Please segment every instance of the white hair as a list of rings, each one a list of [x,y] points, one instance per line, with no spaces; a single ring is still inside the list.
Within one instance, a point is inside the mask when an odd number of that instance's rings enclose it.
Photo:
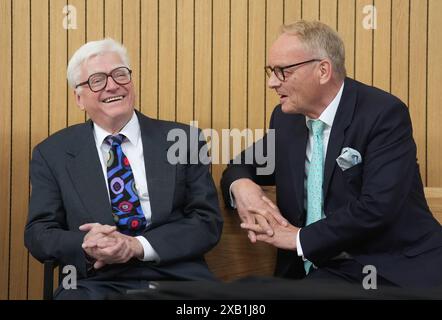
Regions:
[[[71,88],[75,89],[75,85],[78,84],[81,73],[81,66],[84,62],[92,57],[106,53],[112,52],[117,53],[120,57],[124,65],[128,68],[130,68],[128,55],[127,54],[127,49],[123,45],[111,38],[107,38],[102,40],[88,42],[82,46],[74,53],[69,61],[67,69],[67,79],[69,84]]]

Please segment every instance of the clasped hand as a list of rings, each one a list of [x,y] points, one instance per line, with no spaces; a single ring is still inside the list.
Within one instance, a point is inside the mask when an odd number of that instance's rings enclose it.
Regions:
[[[108,264],[124,263],[134,257],[142,258],[144,252],[141,243],[136,238],[119,233],[115,226],[103,225],[96,223],[90,223],[79,226],[79,230],[87,232],[83,240],[82,247],[86,254],[95,259],[94,268],[98,269]]]
[[[282,216],[277,206],[266,196],[261,187],[256,184],[250,179],[238,179],[232,186],[232,192],[234,196],[239,216],[242,222],[240,227],[248,232],[248,236],[251,242],[262,241],[281,249],[292,250],[296,250],[296,238],[299,228],[292,225]]]

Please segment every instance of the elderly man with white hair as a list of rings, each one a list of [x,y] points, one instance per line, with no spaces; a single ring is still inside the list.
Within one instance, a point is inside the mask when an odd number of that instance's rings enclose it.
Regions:
[[[112,293],[122,293],[129,289],[146,288],[150,280],[201,280],[214,279],[204,260],[204,254],[219,242],[222,226],[216,190],[206,162],[190,163],[191,151],[199,152],[205,145],[195,140],[199,148],[187,148],[186,154],[180,156],[181,161],[168,161],[167,152],[171,144],[167,138],[170,131],[176,129],[189,133],[190,127],[177,123],[152,119],[135,110],[135,91],[126,50],[121,44],[111,39],[88,42],[76,51],[69,62],[67,73],[68,81],[73,90],[78,107],[86,112],[90,118],[87,122],[69,127],[52,135],[34,148],[30,167],[32,188],[28,219],[25,231],[25,243],[32,255],[41,261],[52,259],[63,265],[74,265],[78,276],[77,289],[66,290],[60,285],[55,294],[55,299],[102,299]]]

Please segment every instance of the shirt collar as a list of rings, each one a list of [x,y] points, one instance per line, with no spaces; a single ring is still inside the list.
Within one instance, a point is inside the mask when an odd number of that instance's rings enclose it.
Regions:
[[[137,145],[139,138],[141,134],[140,126],[135,111],[132,116],[128,123],[121,129],[119,133],[122,134],[135,146]],[[112,134],[108,132],[95,123],[94,124],[94,132],[96,139],[101,145],[107,136]]]
[[[322,113],[318,119],[325,123],[328,127],[331,127],[334,121],[335,116],[342,96],[344,86],[343,82],[340,89],[334,98]],[[309,129],[310,129],[309,119],[310,120],[317,120],[311,118],[307,116],[305,116],[306,124]]]

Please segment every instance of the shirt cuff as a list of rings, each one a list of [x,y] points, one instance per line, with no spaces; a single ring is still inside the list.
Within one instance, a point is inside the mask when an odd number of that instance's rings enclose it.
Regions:
[[[142,236],[137,236],[136,239],[140,242],[142,246],[144,251],[144,255],[143,259],[139,259],[142,261],[154,261],[158,263],[160,260],[159,256],[158,255],[146,238]]]
[[[297,233],[296,239],[296,243],[297,251],[298,256],[302,257],[303,261],[307,261],[306,260],[303,255],[303,252],[302,247],[300,241],[300,233],[301,229],[299,229]]]
[[[230,203],[232,207],[232,208],[236,209],[236,205],[234,197],[232,191],[232,186],[239,180],[234,180],[236,181],[232,182],[229,188],[230,202]]]

